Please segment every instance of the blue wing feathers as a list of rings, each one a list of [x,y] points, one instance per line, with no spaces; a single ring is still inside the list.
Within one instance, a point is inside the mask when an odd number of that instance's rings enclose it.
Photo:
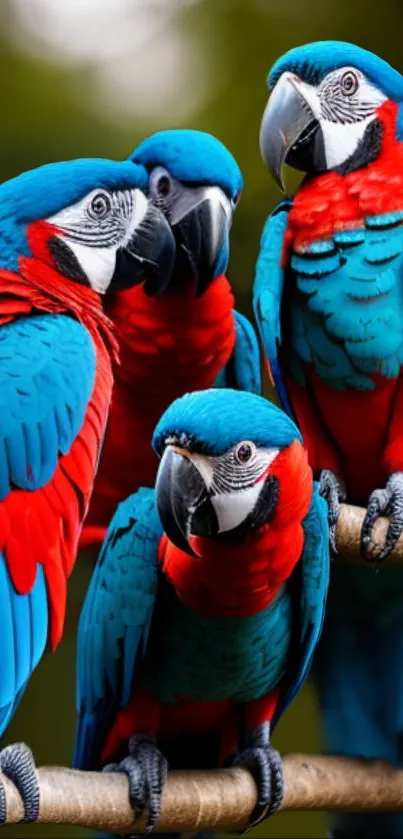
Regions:
[[[236,384],[236,388],[260,395],[262,387],[261,382],[260,357],[259,346],[254,328],[247,318],[235,310],[234,314],[236,333],[236,343],[234,351],[234,371]]]
[[[75,320],[63,315],[44,315],[33,318],[22,318],[3,327],[0,332],[0,453],[1,457],[0,476],[1,498],[5,497],[14,485],[21,489],[34,490],[47,483],[53,476],[60,455],[68,452],[83,423],[94,384],[96,359],[94,346],[87,330]]]
[[[290,346],[287,350],[287,361],[294,355],[305,362],[307,355],[321,377],[335,388],[373,389],[374,383],[368,374],[379,373],[387,377],[394,377],[398,375],[403,355],[403,328],[400,315],[402,302],[401,279],[403,267],[403,235],[400,217],[393,221],[393,214],[365,219],[365,229],[337,232],[325,243],[312,243],[301,253],[292,253],[291,266],[294,273],[296,289],[288,304],[291,319]],[[303,322],[305,343],[309,351],[301,353],[301,342],[294,328],[296,320]],[[331,243],[333,250],[324,250],[319,257],[318,246]]]
[[[74,765],[79,768],[94,768],[99,762],[99,754],[110,718],[129,700],[136,662],[143,654],[153,612],[157,586],[157,549],[162,530],[154,503],[153,490],[141,489],[119,506],[112,521],[91,581],[80,619],[78,636],[77,689],[77,705],[79,717],[76,739]]]
[[[95,380],[95,349],[90,335],[81,324],[64,315],[40,315],[21,319],[2,327],[0,331],[0,503],[14,488],[34,491],[50,481],[56,469],[60,455],[69,451],[83,423]],[[48,631],[47,591],[43,567],[38,565],[35,583],[29,593],[21,595],[16,592],[9,574],[4,555],[0,553],[0,648],[2,652],[2,666],[0,670],[0,734],[4,730],[19,702],[31,673],[38,663],[46,646]]]
[[[46,585],[43,567],[38,567],[36,580],[30,593],[23,595],[17,594],[10,579],[4,555],[0,553],[0,645],[2,652],[2,666],[0,670],[0,735],[4,731],[19,702],[28,680],[42,655],[46,646],[48,630],[48,614]]]
[[[283,243],[288,221],[289,201],[285,201],[269,216],[264,227],[261,239],[260,250],[256,265],[256,269],[253,296],[255,316],[259,329],[265,354],[269,363],[278,396],[282,405],[289,415],[293,418],[293,413],[283,380],[278,358],[278,351],[281,344],[281,310],[284,282],[284,274],[282,266],[282,259]]]
[[[299,650],[297,656],[293,655],[293,660],[297,662],[296,672],[290,674],[287,689],[283,694],[283,698],[274,718],[273,725],[277,723],[279,719],[298,692],[304,681],[311,666],[313,657],[322,629],[325,611],[327,593],[329,582],[329,571],[330,565],[327,504],[319,494],[317,484],[315,484],[310,509],[303,523],[305,540],[303,552],[300,562],[300,578],[301,582],[300,603],[301,620],[300,625]]]

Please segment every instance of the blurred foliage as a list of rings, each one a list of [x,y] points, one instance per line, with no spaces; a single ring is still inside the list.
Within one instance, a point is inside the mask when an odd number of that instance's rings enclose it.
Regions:
[[[201,105],[186,122],[187,126],[212,132],[223,140],[239,160],[245,179],[245,190],[233,227],[230,274],[240,309],[251,314],[251,286],[260,233],[265,216],[280,196],[263,168],[258,149],[258,129],[266,98],[265,78],[274,59],[290,47],[308,41],[327,38],[353,41],[378,53],[403,71],[401,41],[403,6],[400,0],[383,0],[382,6],[371,6],[363,0],[304,0],[196,0],[179,8],[174,22],[181,37],[198,41],[210,84]],[[11,0],[0,0],[0,60],[2,119],[0,142],[0,179],[7,179],[21,171],[51,160],[85,156],[125,157],[143,136],[167,125],[167,113],[162,120],[151,108],[146,119],[113,118],[105,113],[106,106],[95,87],[92,64],[59,63],[54,53],[31,51],[28,32],[22,27],[15,39],[16,26],[21,26]],[[32,679],[19,710],[5,737],[7,741],[25,740],[32,746],[39,763],[70,764],[74,727],[74,664],[76,627],[80,607],[91,569],[89,560],[81,556],[70,583],[68,619],[64,639],[56,655],[46,657]],[[310,686],[304,689],[280,725],[275,741],[282,751],[316,751],[320,748],[318,719]],[[325,821],[319,814],[284,814],[255,831],[255,835],[279,837],[325,836]],[[83,831],[59,827],[3,827],[2,836],[62,837],[83,835]],[[151,46],[157,59],[165,35],[162,28]],[[136,26],[136,15],[131,14],[131,25]]]

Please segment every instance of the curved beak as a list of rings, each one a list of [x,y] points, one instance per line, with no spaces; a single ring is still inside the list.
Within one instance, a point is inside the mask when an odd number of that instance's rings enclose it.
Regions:
[[[181,550],[191,555],[196,556],[189,544],[188,539],[189,535],[212,535],[218,531],[217,520],[209,498],[205,483],[200,473],[184,450],[179,450],[172,446],[167,446],[165,450],[158,469],[155,488],[157,509],[165,532],[169,540]]]
[[[133,231],[128,241],[117,250],[115,271],[111,284],[114,290],[121,290],[144,282],[144,290],[149,295],[154,295],[163,292],[169,283],[174,266],[176,250],[175,240],[169,224],[163,213],[152,203],[147,201],[147,209],[141,221]]]
[[[262,157],[278,186],[285,192],[282,173],[285,162],[297,169],[307,172],[325,170],[326,164],[324,140],[319,121],[320,107],[315,89],[290,72],[284,72],[274,87],[264,112],[260,130],[260,149]]]
[[[177,268],[182,276],[189,277],[189,272],[196,281],[196,295],[201,296],[216,277],[226,269],[229,252],[229,232],[232,220],[232,210],[231,203],[220,188],[209,186],[204,187],[184,188],[171,209],[169,219],[176,240],[177,252]]]

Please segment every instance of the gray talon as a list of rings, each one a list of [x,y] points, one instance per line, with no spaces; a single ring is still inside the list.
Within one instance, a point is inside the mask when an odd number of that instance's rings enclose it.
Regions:
[[[20,795],[24,805],[24,816],[20,823],[26,823],[36,821],[39,815],[40,799],[40,792],[33,755],[29,747],[22,743],[8,746],[0,751],[0,768],[2,773],[14,783]],[[6,798],[4,788],[0,781],[0,823],[5,823],[7,814],[6,809]]]
[[[330,542],[331,552],[333,556],[337,556],[338,552],[336,542],[336,527],[340,512],[340,503],[346,500],[346,489],[343,481],[331,470],[327,469],[322,469],[319,480],[319,493],[326,501],[328,505],[329,538]]]
[[[284,793],[284,789],[282,763],[280,755],[273,747],[270,742],[270,723],[263,723],[252,735],[245,745],[231,760],[231,765],[243,766],[248,768],[254,776],[258,787],[258,801],[249,821],[249,827],[254,826],[275,813],[281,804]]]
[[[150,833],[153,829],[160,815],[162,793],[166,780],[168,768],[167,761],[159,750],[152,736],[143,734],[131,737],[128,745],[129,755],[119,763],[106,764],[102,771],[122,772],[127,775],[129,783],[129,797],[131,806],[137,815],[141,814],[144,810],[148,810],[148,815],[145,832]]]
[[[370,495],[366,514],[361,531],[361,552],[366,560],[379,564],[385,560],[394,548],[403,530],[403,472],[396,472],[390,476],[384,489],[375,490]],[[373,542],[373,530],[376,520],[383,516],[387,516],[390,520],[384,547],[377,556],[367,550]]]

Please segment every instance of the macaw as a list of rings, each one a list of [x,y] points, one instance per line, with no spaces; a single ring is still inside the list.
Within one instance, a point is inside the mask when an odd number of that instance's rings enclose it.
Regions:
[[[67,580],[75,561],[80,530],[87,509],[108,412],[112,388],[112,361],[117,353],[112,327],[102,308],[100,295],[141,281],[164,282],[174,264],[175,242],[167,220],[144,194],[147,176],[143,166],[96,159],[49,164],[0,185],[0,650],[0,735],[4,732],[19,703],[27,683],[47,645],[54,650],[62,637],[65,613]],[[39,795],[32,756],[26,747],[10,746],[0,751],[0,769],[16,783],[24,800],[25,822],[38,816]],[[0,781],[0,822],[6,818],[5,793]]]
[[[136,811],[148,808],[148,830],[157,822],[167,767],[204,768],[225,764],[247,764],[255,774],[260,795],[253,821],[275,811],[282,798],[281,758],[271,745],[271,732],[304,681],[321,628],[328,580],[329,544],[326,503],[318,494],[298,429],[284,412],[258,395],[227,389],[212,389],[184,395],[169,407],[156,426],[152,444],[161,460],[154,489],[142,488],[119,505],[111,523],[88,590],[79,623],[77,663],[77,724],[74,767],[123,771],[129,776],[130,802]]]
[[[100,464],[89,514],[83,534],[82,545],[101,541],[117,504],[141,486],[154,486],[158,460],[151,446],[152,432],[161,414],[172,401],[187,391],[210,387],[215,384],[261,393],[259,348],[254,330],[245,317],[233,310],[233,295],[225,274],[229,256],[229,233],[233,212],[239,200],[243,184],[240,169],[231,154],[219,140],[204,132],[187,130],[170,130],[157,133],[144,141],[133,153],[130,159],[148,170],[148,197],[164,212],[170,223],[176,242],[176,261],[171,278],[159,296],[154,295],[155,289],[141,286],[110,296],[105,308],[115,327],[120,347],[120,365],[116,369],[112,405]]]
[[[284,161],[307,174],[292,200],[285,200],[270,216],[264,229],[256,272],[255,309],[268,362],[282,405],[299,422],[311,465],[328,500],[333,542],[340,501],[347,496],[352,503],[368,506],[361,537],[363,555],[367,557],[374,523],[381,514],[391,518],[385,544],[376,558],[378,564],[387,557],[403,529],[403,77],[382,59],[356,46],[337,42],[320,42],[293,49],[276,62],[267,79],[272,93],[262,120],[260,140],[263,158],[279,184]],[[403,766],[403,671],[400,664],[403,641],[403,568],[389,568],[376,577],[365,567],[340,567],[333,563],[327,616],[314,670],[329,749],[342,754],[382,759]],[[403,836],[403,816],[347,815],[335,820],[336,835]]]

